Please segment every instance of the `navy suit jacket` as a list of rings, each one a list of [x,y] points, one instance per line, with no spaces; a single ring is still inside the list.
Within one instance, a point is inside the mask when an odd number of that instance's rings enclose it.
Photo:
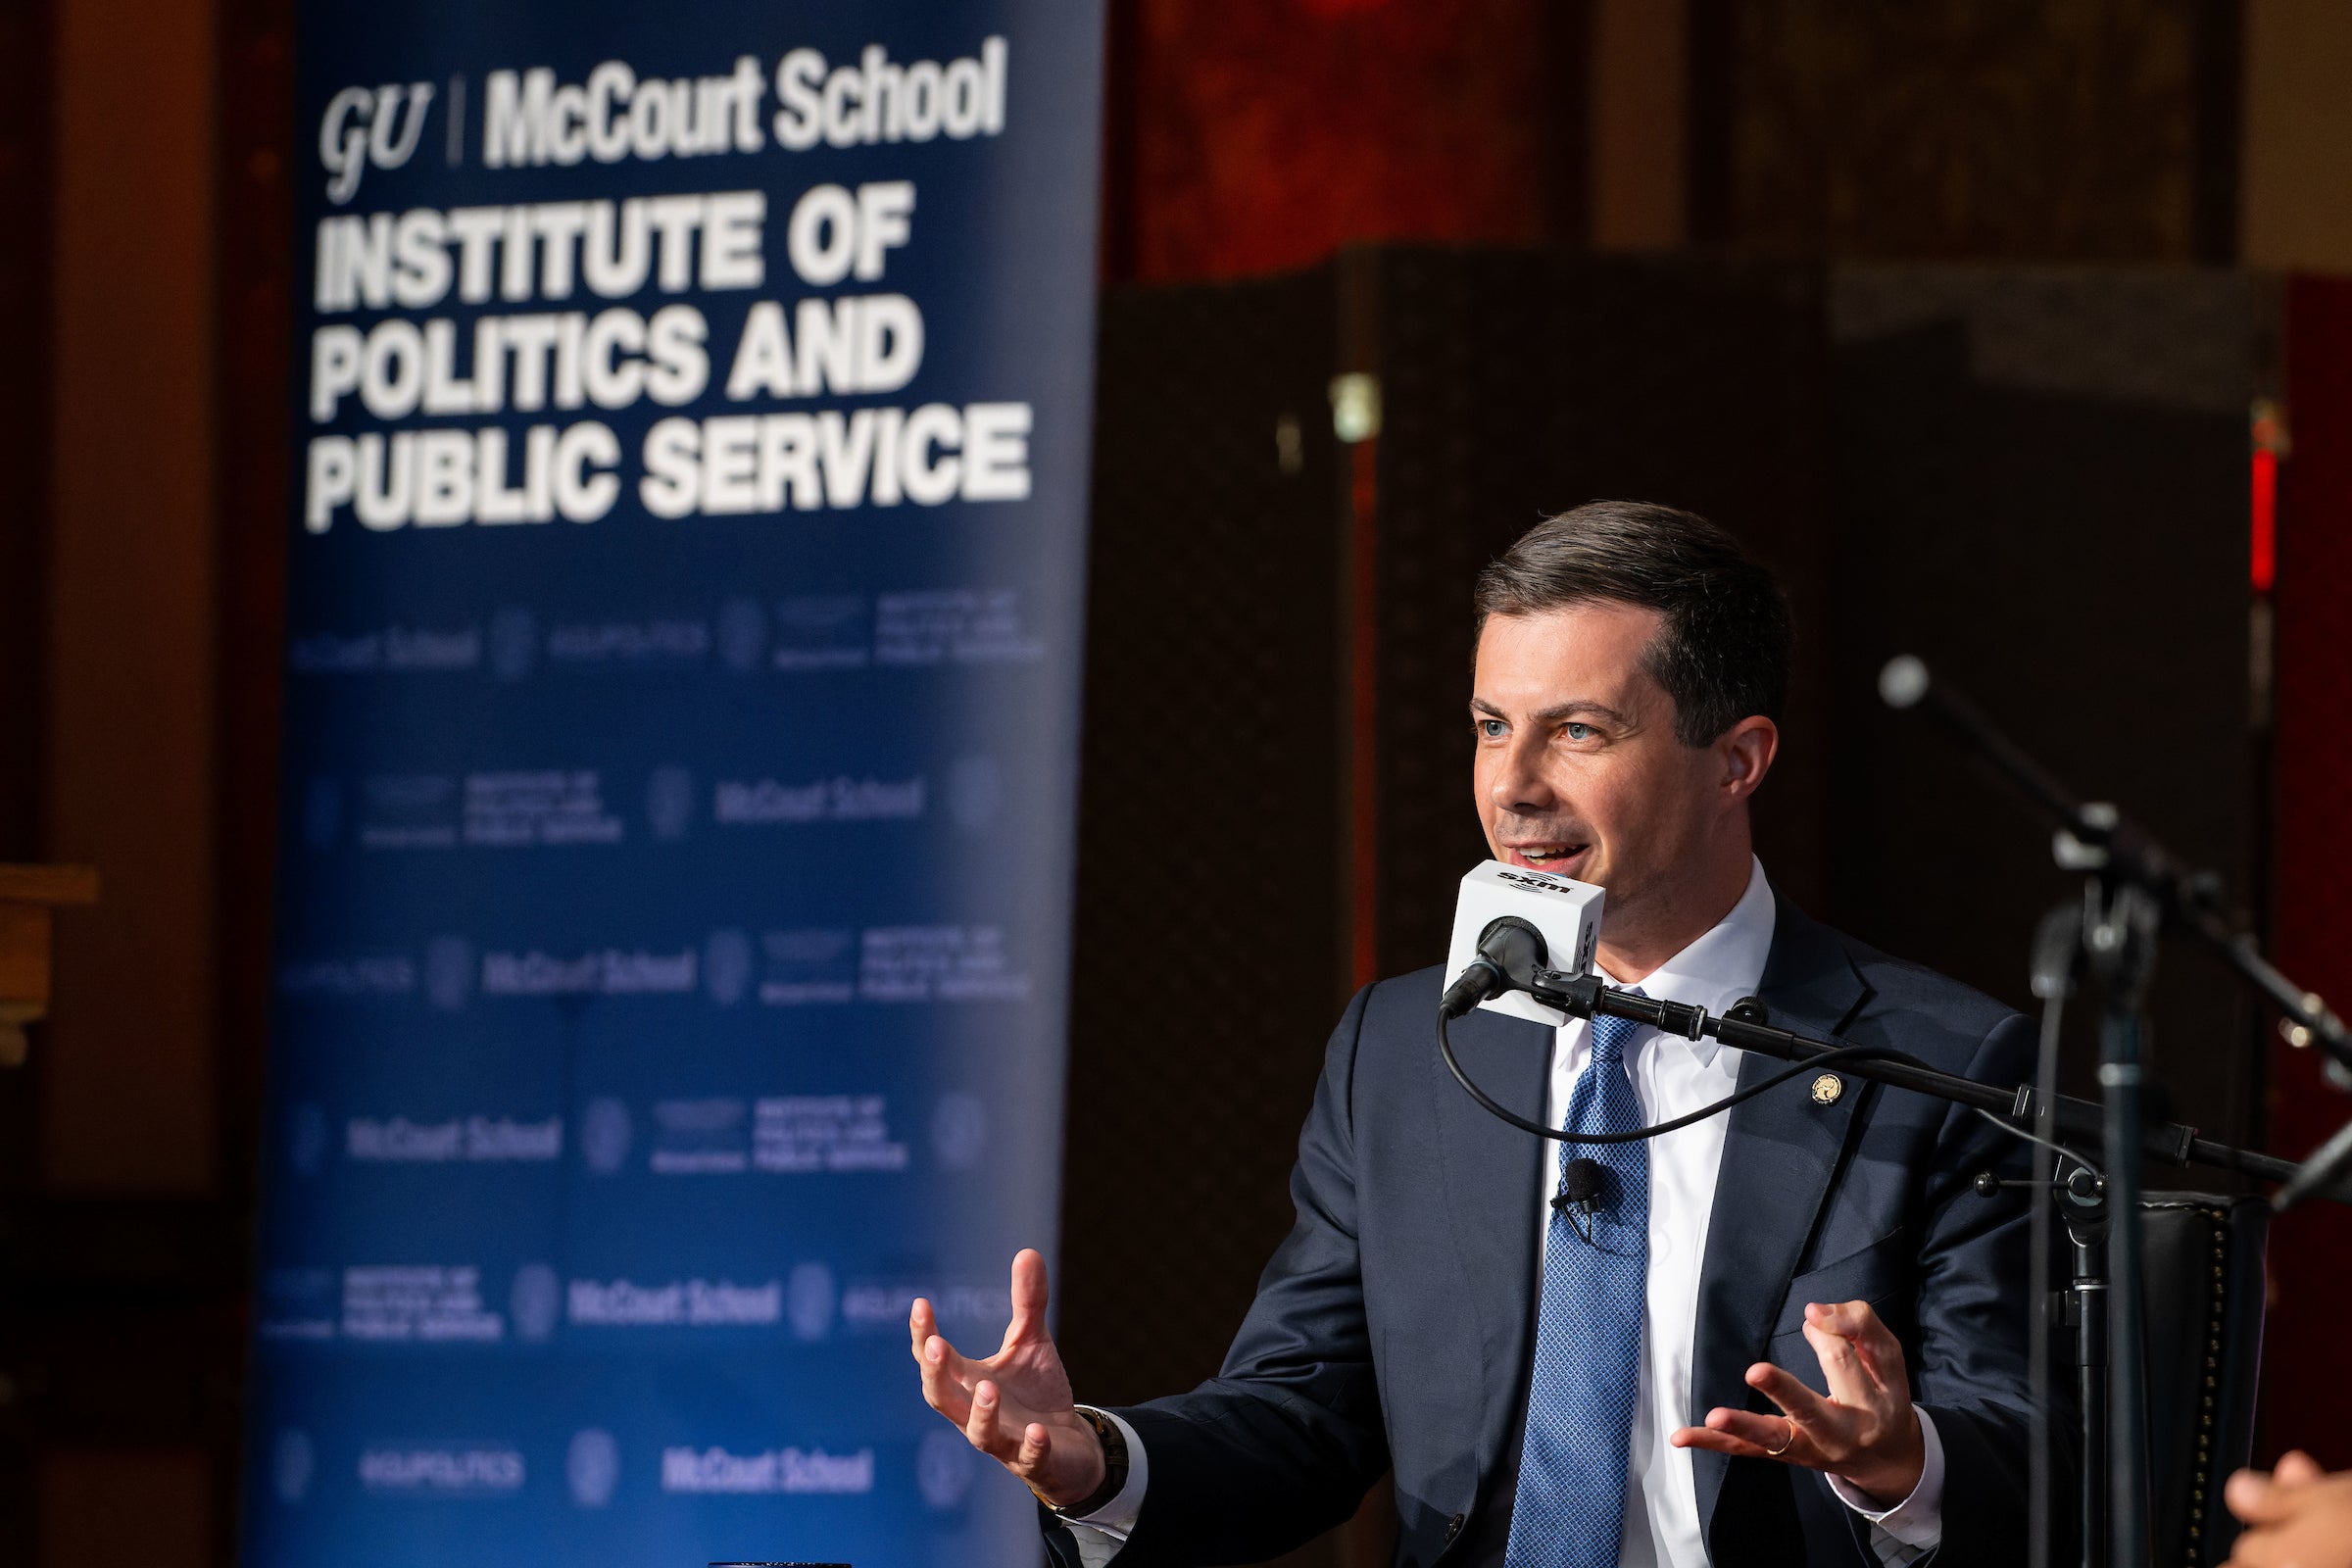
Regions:
[[[1147,1496],[1118,1568],[1253,1562],[1293,1548],[1351,1515],[1383,1471],[1394,1468],[1401,1568],[1501,1563],[1530,1377],[1537,1292],[1538,1164],[1552,1149],[1483,1111],[1449,1078],[1433,1042],[1442,972],[1432,969],[1370,986],[1353,998],[1334,1034],[1291,1182],[1297,1214],[1218,1376],[1192,1393],[1122,1410],[1150,1454]],[[1945,1451],[1941,1568],[2026,1561],[2029,1209],[2019,1196],[1979,1197],[1972,1179],[1986,1168],[2017,1174],[2023,1147],[1971,1110],[1852,1079],[1825,1104],[1802,1076],[1731,1110],[1699,1291],[1690,1423],[1716,1406],[1773,1408],[1742,1382],[1748,1365],[1769,1358],[1822,1390],[1818,1361],[1800,1331],[1806,1301],[1868,1300],[1902,1341],[1916,1403],[1931,1411]],[[2034,1041],[2027,1019],[1955,982],[1878,953],[1811,920],[1783,900],[1760,994],[1780,1026],[1905,1052],[1938,1068],[2005,1087],[2032,1078]],[[1864,1526],[1814,1472],[1696,1451],[1697,1505],[1714,1564],[1818,1564],[1877,1568]],[[1457,1056],[1490,1095],[1532,1119],[1544,1115],[1553,1029],[1481,1008],[1451,1026]],[[1066,1568],[1079,1562],[1069,1532],[1047,1516],[1048,1546]],[[1750,1054],[1739,1074],[1744,1087],[1788,1064]]]

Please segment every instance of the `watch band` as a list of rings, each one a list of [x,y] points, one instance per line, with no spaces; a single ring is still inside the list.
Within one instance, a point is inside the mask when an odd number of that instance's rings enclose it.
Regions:
[[[1057,1506],[1038,1493],[1039,1500],[1057,1516],[1072,1519],[1082,1518],[1104,1507],[1125,1490],[1131,1462],[1121,1429],[1098,1408],[1075,1404],[1074,1411],[1092,1427],[1102,1446],[1104,1461],[1104,1475],[1097,1489],[1085,1498],[1066,1507]]]

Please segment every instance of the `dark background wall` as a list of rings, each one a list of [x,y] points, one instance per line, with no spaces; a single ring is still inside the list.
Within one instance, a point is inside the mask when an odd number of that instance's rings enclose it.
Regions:
[[[2344,719],[2352,701],[2352,648],[2343,636],[2345,595],[2352,592],[2352,282],[2305,277],[2289,286],[2288,317],[2299,324],[2286,346],[2285,386],[2299,424],[2297,456],[2282,468],[2279,557],[2275,822],[2271,861],[2278,960],[2286,971],[2342,1004],[2352,990],[2352,832],[2346,832],[2344,780],[2352,774],[2352,733]],[[2352,1461],[2338,1433],[2345,1370],[2339,1329],[2352,1268],[2352,1210],[2318,1203],[2283,1218],[2273,1251],[2274,1313],[2268,1327],[2267,1440],[2275,1447],[2302,1444],[2338,1466]],[[2268,1102],[2270,1147],[2300,1154],[2316,1147],[2343,1121],[2344,1096],[2325,1080],[2311,1053],[2273,1044]]]
[[[2223,875],[2238,909],[2254,908],[2264,816],[2259,796],[2267,738],[2250,653],[2260,622],[2248,570],[2248,408],[2276,388],[2281,301],[2270,281],[2231,273],[2043,268],[1913,268],[1877,264],[1839,269],[1831,289],[1836,373],[1833,908],[1841,922],[1890,951],[1930,962],[2025,1009],[2028,946],[2039,912],[2080,892],[2051,862],[2047,829],[1932,725],[1886,710],[1875,686],[1887,656],[1910,651],[1988,708],[2018,742],[2086,798],[2115,801],[2180,853]],[[2218,965],[2182,943],[2167,950],[2153,997],[2153,1066],[2180,1115],[2234,1142],[2262,1136],[2260,1041],[2238,994]],[[2071,1092],[2095,1094],[2087,1017],[2067,1072]],[[2174,1184],[2210,1187],[2211,1179],[2183,1171]]]
[[[1464,570],[1535,511],[1622,486],[1713,509],[1784,565],[1818,635],[1766,826],[1773,864],[1827,912],[1990,986],[2014,984],[2012,946],[1994,927],[1943,946],[1899,867],[1976,874],[1969,834],[2028,885],[2031,833],[1913,735],[1884,728],[1860,682],[1894,630],[1922,637],[2087,788],[2114,791],[2257,896],[2262,787],[2240,650],[2180,677],[2179,709],[2134,698],[2102,718],[2118,745],[2088,749],[2065,716],[2149,675],[2132,651],[2199,649],[2243,612],[2236,509],[2195,454],[2227,449],[2237,416],[2099,385],[2024,386],[1977,373],[1975,313],[1853,332],[1820,257],[2352,267],[2352,220],[2333,190],[2352,140],[2352,15],[2330,0],[2086,0],[1890,7],[1839,0],[1114,0],[1102,252],[1106,282],[1170,287],[1314,269],[1238,308],[1114,294],[1104,313],[1103,436],[1130,431],[1138,466],[1102,475],[1102,530],[1162,552],[1097,550],[1080,962],[1106,953],[1149,890],[1107,873],[1144,842],[1153,876],[1200,912],[1170,961],[1232,967],[1260,955],[1216,913],[1235,895],[1297,927],[1298,978],[1250,1008],[1143,1017],[1082,989],[1074,1020],[1064,1318],[1080,1370],[1112,1398],[1183,1382],[1211,1364],[1285,1213],[1279,1181],[1329,1016],[1358,972],[1423,961],[1429,895],[1474,850],[1446,775]],[[54,1564],[225,1561],[263,1009],[274,675],[290,10],[283,0],[0,0],[0,298],[12,323],[0,391],[0,857],[95,859],[109,897],[64,928],[61,1002],[25,1072],[0,1078],[0,1559]],[[2010,569],[2047,536],[2085,573],[2168,550],[2211,569],[2176,619],[2103,603],[2112,658],[2041,676],[2030,654],[2040,600],[1984,617],[1953,612],[1955,575]],[[1644,349],[1595,334],[1585,291],[1660,289],[1669,271],[1582,271],[1574,259],[1335,251],[1372,239],[1541,250],[1697,249],[1747,264],[1708,272],[1716,324]],[[2327,731],[2323,627],[2348,579],[2289,517],[2282,547],[2280,776]],[[2152,421],[2180,444],[2136,489],[2048,492],[1973,557],[1953,521],[2041,466],[2097,460]],[[1922,531],[1881,531],[1849,466],[1805,467],[1792,454],[1838,443],[1839,401],[1772,400],[1754,376],[1799,384],[1822,368],[1903,394],[1869,414],[1888,495]],[[1367,449],[1335,441],[1323,380],[1333,370],[1384,370],[1389,424]],[[2280,905],[2286,955],[2334,953],[2341,909],[2322,897]],[[1942,595],[1942,615],[1892,624],[1892,602],[1854,609],[1853,570]],[[1212,566],[1237,552],[1285,594],[1272,613],[1222,592]],[[2293,1138],[2316,1138],[2332,1105],[2285,1061]],[[2286,495],[2321,494],[2326,438],[2304,431]],[[2258,1083],[2249,1034],[2208,1058],[2242,1098]],[[2321,1249],[2287,1271],[2304,1300],[2343,1288]],[[1167,785],[1206,746],[1235,763],[1189,794]],[[1308,1557],[1377,1560],[1372,1519]],[[2301,834],[2341,832],[2307,799],[2292,870],[2324,866]],[[2278,1343],[2323,1346],[2289,1298]],[[2180,709],[2230,731],[2181,750]],[[1474,461],[1462,431],[1509,438],[1495,464]],[[1676,390],[1712,363],[1740,368],[1685,401]],[[1275,858],[1315,867],[1315,884],[1264,873]]]
[[[1707,75],[1694,91],[1718,124],[1704,153],[1698,233],[1746,245],[1851,256],[2111,261],[2236,259],[2241,13],[2234,0],[1928,0],[1893,7],[1856,0],[1703,0],[1695,12]]]

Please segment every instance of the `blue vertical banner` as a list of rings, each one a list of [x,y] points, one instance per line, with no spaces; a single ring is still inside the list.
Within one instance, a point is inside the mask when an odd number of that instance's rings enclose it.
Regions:
[[[288,627],[272,1059],[244,1550],[253,1568],[662,1565],[755,1557],[967,1568],[1037,1560],[1030,1498],[922,1405],[905,1329],[911,1298],[931,1296],[955,1339],[992,1348],[1007,1318],[1006,1263],[1019,1246],[1053,1247],[1057,1208],[1092,354],[1102,43],[1100,0],[931,0],[922,4],[431,0],[365,7],[313,0],[302,9]]]

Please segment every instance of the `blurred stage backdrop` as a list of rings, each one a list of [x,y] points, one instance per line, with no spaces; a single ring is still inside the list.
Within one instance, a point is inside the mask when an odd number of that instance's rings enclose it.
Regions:
[[[245,1526],[248,1564],[634,1563],[760,1557],[970,1565],[1035,1555],[1031,1501],[915,1398],[904,1324],[916,1293],[937,1298],[952,1336],[992,1348],[1006,1320],[1005,1260],[1021,1245],[1053,1246],[1057,1214],[1091,373],[1102,40],[1097,6],[983,0],[906,10],[735,3],[675,10],[549,3],[305,9],[299,35],[297,254],[275,1005]]]

